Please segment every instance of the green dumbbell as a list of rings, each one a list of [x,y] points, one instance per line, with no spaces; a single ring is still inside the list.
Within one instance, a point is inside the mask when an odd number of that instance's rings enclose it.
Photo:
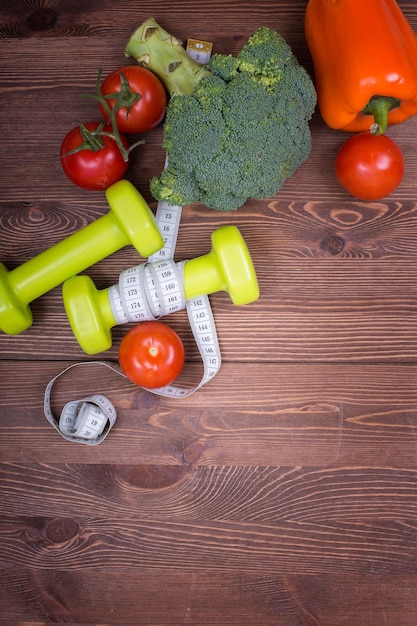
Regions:
[[[19,334],[32,325],[32,315],[29,303],[66,280],[127,245],[132,244],[142,257],[147,257],[162,248],[164,243],[153,214],[145,200],[133,185],[126,180],[121,180],[106,189],[106,197],[110,207],[110,212],[17,268],[9,272],[4,265],[0,263],[0,329],[11,335]]]
[[[149,267],[156,268],[154,275],[168,274],[168,284],[175,288],[175,283],[170,280],[170,275],[183,266],[183,304],[178,308],[184,308],[186,301],[218,291],[227,291],[234,304],[241,305],[255,301],[259,296],[259,289],[256,275],[250,254],[243,238],[236,226],[228,225],[219,228],[212,233],[212,250],[206,255],[178,264],[171,261],[172,265],[164,261],[137,266],[121,274],[121,281],[123,276],[137,276],[139,270]],[[115,325],[136,319],[123,314],[119,317],[115,314],[114,293],[119,294],[124,287],[119,287],[120,283],[104,290],[97,290],[92,280],[87,275],[70,277],[63,285],[63,296],[65,308],[74,334],[82,349],[88,354],[95,354],[109,349],[112,344],[111,330]],[[129,291],[138,291],[137,284],[127,282]],[[135,303],[144,298],[144,293],[137,293]],[[151,318],[142,316],[138,321]],[[174,295],[170,294],[168,299],[174,299]]]

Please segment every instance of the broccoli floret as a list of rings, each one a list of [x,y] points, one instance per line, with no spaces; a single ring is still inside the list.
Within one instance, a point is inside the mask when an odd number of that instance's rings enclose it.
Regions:
[[[244,72],[260,82],[267,89],[274,86],[281,81],[284,74],[286,64],[294,57],[291,48],[282,37],[275,31],[266,27],[260,27],[250,36],[247,42],[238,54],[238,67],[241,72]]]
[[[217,111],[221,110],[223,105],[224,87],[224,81],[218,76],[211,75],[211,76],[202,78],[197,84],[193,92],[193,97],[197,99],[203,111],[209,116],[212,112],[214,108]]]
[[[291,113],[300,116],[302,120],[308,119],[306,116],[309,111],[314,111],[317,97],[315,89],[313,88],[311,79],[304,67],[300,65],[295,57],[292,57],[286,65],[285,70],[281,81],[277,87],[276,95],[285,106],[291,106]]]
[[[213,55],[202,76],[194,76],[195,84],[190,92],[175,95],[169,100],[164,128],[163,145],[167,152],[168,166],[160,176],[151,179],[151,192],[157,200],[166,200],[181,207],[197,200],[218,211],[232,211],[243,205],[248,198],[268,198],[274,195],[294,172],[309,156],[311,149],[309,122],[316,106],[316,92],[309,76],[293,54],[291,48],[277,32],[262,26],[253,33],[236,57],[217,54]],[[151,69],[163,79],[154,65]]]
[[[208,67],[212,73],[221,78],[227,82],[231,80],[236,74],[238,69],[238,59],[231,54],[227,55],[219,54],[213,54],[209,60]]]
[[[150,191],[154,197],[168,202],[173,205],[180,206],[184,206],[200,200],[201,192],[196,180],[187,172],[182,171],[177,168],[174,171],[169,165],[162,173],[160,177],[153,177],[150,182]]]

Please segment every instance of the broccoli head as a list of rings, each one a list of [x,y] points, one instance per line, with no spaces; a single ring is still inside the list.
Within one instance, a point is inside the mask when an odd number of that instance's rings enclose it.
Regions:
[[[249,38],[237,56],[216,54],[212,56],[203,76],[196,79],[192,90],[188,84],[187,93],[174,93],[169,101],[164,128],[163,145],[167,153],[168,165],[161,175],[152,179],[150,188],[154,198],[182,206],[197,201],[219,211],[233,211],[243,205],[248,198],[268,198],[274,195],[294,172],[309,156],[311,149],[309,122],[316,106],[316,93],[310,77],[293,54],[291,48],[277,32],[267,27],[259,27]],[[148,66],[158,75],[157,67]]]

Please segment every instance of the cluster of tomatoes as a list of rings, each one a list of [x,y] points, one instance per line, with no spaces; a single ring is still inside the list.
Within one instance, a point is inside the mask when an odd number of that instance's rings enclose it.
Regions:
[[[125,135],[138,134],[151,130],[161,123],[165,115],[167,100],[166,89],[154,73],[140,66],[126,66],[112,72],[100,85],[100,72],[97,83],[97,93],[93,98],[97,100],[103,120],[82,124],[70,130],[61,143],[61,162],[64,172],[73,183],[87,190],[103,190],[124,177],[128,166],[130,152],[140,141],[130,145]],[[133,383],[151,389],[171,384],[182,370],[185,358],[183,343],[175,331],[159,321],[148,321],[135,326],[124,336],[119,347],[119,362],[122,370]]]
[[[101,72],[99,72],[95,95],[89,96],[97,101],[102,120],[80,124],[69,131],[62,141],[60,153],[62,166],[65,173],[74,184],[89,190],[103,190],[119,180],[126,174],[131,150],[143,141],[139,141],[130,146],[125,135],[139,134],[151,130],[160,124],[164,117],[167,104],[167,96],[164,86],[157,76],[149,70],[138,65],[122,67],[111,72],[101,84]]]

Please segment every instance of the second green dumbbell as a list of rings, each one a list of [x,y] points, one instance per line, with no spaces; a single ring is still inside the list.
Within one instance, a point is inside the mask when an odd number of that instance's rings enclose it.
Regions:
[[[112,343],[111,328],[123,322],[143,321],[158,316],[158,300],[164,299],[164,291],[167,291],[166,299],[168,312],[184,308],[186,301],[222,290],[228,292],[234,304],[243,305],[255,301],[259,296],[259,288],[255,271],[251,257],[245,242],[239,230],[235,226],[229,225],[221,227],[212,233],[212,249],[208,254],[183,262],[183,285],[179,285],[182,275],[181,264],[167,263],[150,263],[132,268],[123,273],[118,285],[99,291],[88,276],[76,276],[66,281],[63,286],[63,296],[65,308],[74,334],[83,350],[89,355],[110,349]],[[149,280],[150,288],[145,275],[141,284],[140,274],[150,273]],[[174,304],[170,310],[170,302]]]

